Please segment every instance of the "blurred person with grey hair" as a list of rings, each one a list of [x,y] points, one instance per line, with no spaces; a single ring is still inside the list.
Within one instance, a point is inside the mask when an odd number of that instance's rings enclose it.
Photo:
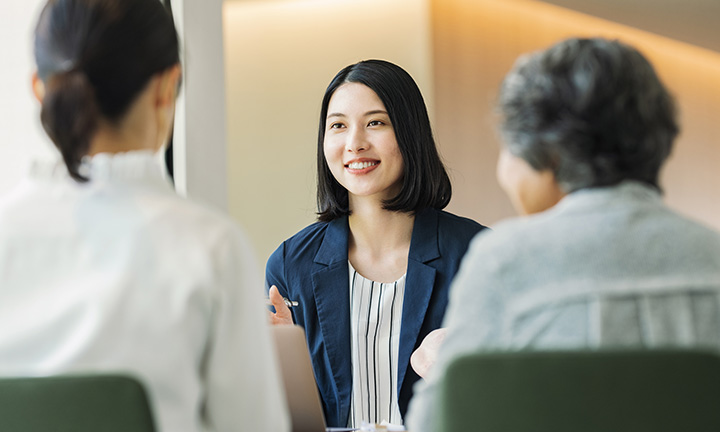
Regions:
[[[449,363],[462,354],[481,351],[591,349],[622,347],[720,347],[720,235],[663,205],[658,176],[678,133],[675,104],[648,61],[635,49],[621,42],[598,39],[567,39],[545,50],[521,57],[504,80],[499,99],[503,145],[497,168],[498,180],[520,215],[476,236],[451,287],[450,301],[443,325],[446,331],[435,362],[416,388],[406,424],[412,432],[435,431],[439,384]]]

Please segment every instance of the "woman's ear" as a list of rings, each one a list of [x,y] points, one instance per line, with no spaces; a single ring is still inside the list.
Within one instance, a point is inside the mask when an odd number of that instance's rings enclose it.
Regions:
[[[36,70],[32,75],[31,81],[32,83],[32,90],[34,95],[38,102],[42,103],[44,97],[45,91],[45,87],[43,81],[39,77]]]
[[[564,197],[565,193],[557,182],[553,173],[549,170],[537,171],[527,162],[523,159],[510,153],[507,149],[503,148],[498,159],[496,175],[499,184],[509,198],[518,213],[522,215],[532,214],[544,211],[552,207]]]
[[[167,144],[172,128],[175,104],[181,72],[180,65],[177,64],[155,75],[151,85],[151,95],[154,106],[157,137],[155,151],[160,150]]]
[[[181,74],[181,69],[179,63],[158,74],[158,82],[156,96],[156,107],[165,107],[174,104],[177,94],[178,86]]]

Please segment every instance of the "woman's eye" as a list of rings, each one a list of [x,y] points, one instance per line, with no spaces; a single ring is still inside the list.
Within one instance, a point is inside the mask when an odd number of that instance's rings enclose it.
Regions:
[[[368,126],[378,126],[386,124],[382,121],[378,120],[374,120],[369,122]]]
[[[341,123],[332,123],[329,128],[332,129],[339,129],[345,126]]]

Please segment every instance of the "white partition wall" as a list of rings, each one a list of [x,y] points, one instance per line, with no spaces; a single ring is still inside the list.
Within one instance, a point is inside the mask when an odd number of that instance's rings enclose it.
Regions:
[[[32,95],[31,86],[31,75],[34,68],[32,53],[32,38],[36,20],[45,0],[1,0],[0,5],[0,52],[2,56],[0,63],[0,194],[4,193],[17,183],[26,171],[31,160],[37,157],[51,157],[54,152],[52,143],[46,136],[42,128],[39,117],[39,105]]]
[[[184,69],[184,81],[177,107],[175,138],[175,178],[178,191],[222,209],[227,209],[225,106],[225,89],[223,59],[222,18],[222,0],[173,0],[175,19],[182,42]],[[3,0],[0,4],[0,49],[4,59],[0,68],[0,195],[11,188],[23,175],[32,159],[52,157],[56,154],[52,144],[43,131],[39,118],[39,105],[32,95],[30,79],[33,70],[32,37],[35,23],[45,0]],[[185,21],[185,15],[192,18]]]
[[[226,127],[222,21],[222,0],[172,0],[172,6],[181,42],[183,69],[183,85],[177,105],[174,139],[174,168],[176,188],[180,193],[223,210],[227,209]]]

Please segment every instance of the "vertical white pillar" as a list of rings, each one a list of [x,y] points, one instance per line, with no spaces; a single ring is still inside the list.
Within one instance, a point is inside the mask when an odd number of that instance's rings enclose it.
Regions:
[[[176,189],[182,194],[226,211],[227,204],[226,128],[222,17],[222,0],[172,0],[172,6],[181,42],[183,69],[183,86],[177,105],[174,139],[174,168]]]
[[[46,0],[1,0],[0,5],[0,52],[3,58],[0,70],[0,194],[5,193],[20,180],[25,173],[31,160],[40,157],[52,157],[55,153],[53,145],[42,129],[39,116],[40,106],[33,96],[31,89],[31,74],[34,69],[33,48],[34,29],[40,12]]]

